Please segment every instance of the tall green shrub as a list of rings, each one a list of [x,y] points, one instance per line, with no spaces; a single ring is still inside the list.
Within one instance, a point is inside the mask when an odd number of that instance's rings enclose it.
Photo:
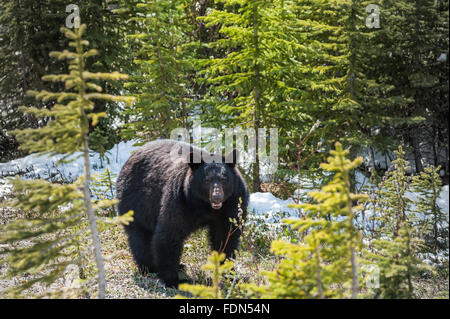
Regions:
[[[379,187],[377,198],[377,208],[374,213],[376,236],[371,243],[371,250],[366,253],[367,261],[379,268],[380,278],[380,287],[374,290],[375,297],[390,298],[412,298],[414,290],[414,280],[420,272],[426,268],[419,255],[423,245],[420,230],[416,223],[418,218],[416,212],[411,209],[411,200],[406,196],[409,188],[410,178],[406,175],[409,168],[408,163],[404,158],[405,153],[400,146],[395,152],[397,159],[392,162],[392,169],[387,172]]]
[[[321,168],[334,174],[333,179],[319,191],[308,193],[317,203],[294,205],[305,210],[305,218],[284,221],[300,233],[306,234],[302,242],[294,243],[283,241],[276,241],[272,243],[272,252],[281,257],[281,261],[274,271],[266,273],[268,286],[257,287],[253,285],[249,286],[250,292],[262,298],[334,298],[347,297],[358,298],[359,280],[357,253],[361,251],[360,233],[354,225],[354,219],[360,207],[354,204],[367,200],[367,195],[354,194],[350,192],[350,180],[349,173],[353,170],[362,162],[362,157],[352,161],[346,158],[349,152],[343,149],[341,144],[337,142],[334,150],[326,163],[321,164]]]
[[[425,244],[425,252],[433,254],[434,263],[439,264],[439,254],[442,253],[448,257],[448,240],[449,236],[448,213],[442,210],[438,204],[438,200],[442,189],[442,181],[439,175],[440,167],[429,166],[425,168],[423,172],[413,177],[411,185],[412,189],[419,196],[414,204],[416,205],[415,210],[419,220],[419,224]]]

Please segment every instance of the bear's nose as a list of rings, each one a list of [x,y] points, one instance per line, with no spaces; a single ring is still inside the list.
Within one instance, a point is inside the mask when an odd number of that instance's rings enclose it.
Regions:
[[[221,186],[217,184],[215,184],[211,187],[210,194],[210,200],[212,208],[218,210],[216,209],[220,209],[222,207],[223,195],[223,190]]]
[[[219,187],[214,187],[212,190],[211,196],[211,200],[214,202],[217,202],[222,200],[223,198],[223,192],[221,188]]]

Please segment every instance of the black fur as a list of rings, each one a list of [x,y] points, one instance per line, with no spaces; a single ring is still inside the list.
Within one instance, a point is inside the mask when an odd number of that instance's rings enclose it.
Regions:
[[[208,226],[212,249],[224,252],[228,258],[233,258],[239,243],[240,230],[230,223],[229,218],[238,219],[238,209],[239,199],[242,200],[241,209],[245,220],[249,196],[248,188],[235,163],[236,159],[233,155],[233,163],[208,163],[190,164],[180,156],[175,162],[169,155],[174,146],[180,142],[169,140],[159,140],[149,143],[132,154],[121,170],[117,183],[118,203],[119,213],[124,214],[130,210],[134,210],[134,221],[126,227],[131,251],[138,267],[141,272],[156,272],[168,287],[177,287],[179,282],[178,271],[184,240],[193,232],[203,226]],[[223,206],[218,210],[212,208],[208,196],[211,179],[223,187]],[[193,152],[201,152],[200,148],[191,148]],[[183,142],[183,147],[190,147]]]

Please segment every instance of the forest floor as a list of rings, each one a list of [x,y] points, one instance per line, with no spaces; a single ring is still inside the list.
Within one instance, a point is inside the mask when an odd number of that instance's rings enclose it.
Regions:
[[[128,247],[126,234],[120,225],[101,232],[102,250],[105,257],[105,268],[107,275],[107,298],[117,299],[154,298],[161,299],[172,298],[181,292],[175,289],[167,288],[152,274],[145,276],[139,275]],[[193,234],[186,242],[181,262],[185,267],[185,274],[191,279],[192,283],[201,284],[209,284],[210,281],[207,274],[200,267],[207,262],[207,258],[210,252],[207,240],[207,234],[205,230],[200,230]],[[259,273],[260,270],[272,270],[276,263],[276,257],[271,255],[256,257],[242,250],[237,259],[235,265],[236,274],[240,279],[245,278],[253,282],[258,279],[262,284],[263,278]],[[65,292],[59,297],[82,298],[95,298],[96,290],[95,279],[87,283],[85,290],[75,290],[72,278],[68,280],[69,276],[65,276],[48,287],[36,284],[26,292],[32,295],[41,295],[48,292]],[[29,274],[9,279],[1,278],[7,273],[7,264],[0,264],[0,300],[4,290],[30,278]],[[8,208],[0,208],[0,225],[24,216]],[[225,293],[230,293],[229,297],[238,298],[241,292],[230,289],[234,278],[229,276],[227,283],[230,287],[224,287]],[[84,270],[90,272],[94,267],[92,263]],[[21,245],[27,245],[24,241]]]
[[[241,242],[241,248],[236,258],[234,269],[223,281],[223,295],[229,298],[249,298],[248,294],[236,283],[249,282],[259,285],[265,284],[266,280],[262,272],[273,270],[281,259],[270,252],[270,245],[273,240],[298,240],[293,233],[278,223],[267,223],[267,217],[256,214],[252,224],[246,226]],[[159,281],[155,275],[143,276],[138,273],[128,247],[127,238],[122,226],[117,225],[100,232],[107,276],[107,298],[116,298],[127,299],[146,298],[159,299],[172,298],[183,293],[178,290],[167,288]],[[27,293],[34,296],[59,291],[63,293],[58,297],[71,298],[96,298],[95,265],[92,261],[83,266],[83,271],[88,279],[80,285],[86,289],[77,289],[77,280],[80,269],[68,271],[66,275],[48,287],[38,284],[31,287]],[[206,230],[199,230],[190,236],[185,244],[181,262],[185,267],[183,276],[187,276],[195,284],[210,284],[210,278],[201,268],[207,261],[210,251]],[[415,291],[415,298],[448,298],[449,294],[448,269],[447,273],[439,274],[418,280],[414,283]],[[34,217],[32,212],[18,212],[8,207],[1,205],[14,196],[5,179],[0,178],[0,226],[17,219]],[[254,198],[253,209],[270,212],[270,220],[281,220],[282,216],[273,215],[273,208],[286,204],[269,193],[260,193]],[[3,278],[7,271],[7,264],[0,264],[0,300],[5,290],[29,279],[32,275],[28,274],[8,279]],[[31,243],[20,242],[23,247]],[[0,250],[5,247],[0,246]]]
[[[116,299],[169,299],[182,294],[179,290],[167,288],[157,279],[155,275],[143,276],[137,273],[135,264],[129,251],[126,235],[122,227],[118,225],[101,232],[101,238],[107,276],[107,298]],[[224,296],[228,298],[248,298],[245,291],[241,291],[236,282],[251,282],[264,285],[265,279],[260,271],[274,269],[280,259],[269,252],[270,240],[282,238],[274,233],[268,232],[266,238],[261,237],[261,232],[256,230],[246,234],[248,238],[243,238],[241,249],[236,259],[234,270],[225,280],[222,288]],[[211,281],[208,276],[200,267],[206,263],[210,252],[206,230],[201,230],[191,235],[185,244],[181,263],[185,266],[185,273],[193,283],[202,284],[207,284]],[[48,287],[38,284],[34,285],[28,292],[32,295],[40,295],[55,291],[64,292],[58,297],[69,298],[96,298],[96,286],[93,273],[90,281],[86,282],[84,290],[74,289],[74,280],[68,280],[69,276],[60,279]],[[416,298],[448,298],[449,285],[447,277],[424,278],[415,282]],[[23,217],[28,214],[20,214],[7,207],[0,207],[0,225],[15,219]],[[29,274],[9,279],[0,278],[0,299],[5,289],[29,278]],[[6,274],[7,264],[0,265],[0,277]],[[93,261],[90,265],[86,265],[86,272],[94,271]]]
[[[116,225],[101,232],[102,251],[105,258],[105,268],[107,275],[107,298],[119,299],[154,298],[160,299],[173,298],[182,291],[165,287],[155,275],[142,276],[137,272],[136,267],[128,247],[126,235],[121,225]],[[237,257],[233,275],[229,275],[223,288],[224,294],[231,298],[245,297],[235,284],[237,280],[250,281],[260,283],[264,283],[264,277],[260,274],[260,270],[272,270],[277,263],[278,258],[269,252],[269,244],[274,238],[268,236],[274,236],[274,232],[253,231],[254,238],[243,238],[242,246],[246,246],[250,249],[242,248]],[[27,292],[30,297],[47,294],[67,298],[96,298],[95,267],[92,260],[83,270],[91,280],[84,282],[85,289],[75,289],[77,284],[75,279],[80,276],[68,270],[66,275],[48,287],[41,284],[34,284]],[[192,234],[185,243],[181,263],[186,267],[182,276],[186,276],[195,284],[210,284],[210,278],[201,268],[207,261],[210,251],[206,230],[202,229]],[[4,191],[0,196],[0,225],[6,224],[14,220],[35,217],[32,212],[18,212],[9,207],[2,206],[7,200],[12,198],[13,194]],[[8,264],[0,264],[0,300],[5,289],[16,285],[30,279],[32,275],[28,274],[8,279],[3,277],[7,272]],[[32,242],[22,241],[20,245],[26,246]],[[266,227],[261,221],[260,226]]]

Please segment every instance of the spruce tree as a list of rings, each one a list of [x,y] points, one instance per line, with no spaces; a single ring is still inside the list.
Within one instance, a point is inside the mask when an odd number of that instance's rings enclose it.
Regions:
[[[392,169],[387,172],[378,190],[378,208],[374,213],[377,237],[371,243],[372,250],[366,253],[367,263],[378,266],[380,273],[380,287],[374,290],[375,297],[390,298],[412,298],[414,291],[413,281],[420,272],[426,268],[419,256],[423,243],[419,229],[416,224],[417,218],[416,212],[411,209],[411,201],[406,195],[410,182],[406,173],[410,168],[404,157],[405,153],[401,147],[395,152],[397,159],[392,162]]]
[[[292,166],[298,159],[298,136],[305,136],[310,128],[320,119],[321,124],[302,149],[313,154],[306,164],[313,165],[322,157],[316,152],[318,143],[325,141],[330,142],[329,148],[338,138],[353,145],[352,152],[356,153],[360,147],[372,146],[385,150],[392,141],[374,133],[391,127],[397,106],[405,101],[392,91],[392,85],[384,83],[380,74],[369,73],[378,66],[372,59],[379,48],[376,36],[378,30],[369,30],[365,25],[367,4],[352,0],[340,1],[284,1],[273,0],[269,1],[219,1],[224,7],[215,9],[201,19],[207,22],[208,27],[219,26],[222,37],[208,46],[216,50],[214,56],[204,61],[205,70],[200,72],[209,88],[205,103],[212,109],[203,118],[219,128],[225,117],[227,122],[244,128],[269,127],[278,127],[280,139],[280,164],[282,168]],[[259,162],[257,156],[252,175],[257,191]]]
[[[137,49],[134,55],[134,62],[138,68],[138,71],[125,86],[136,96],[137,101],[133,107],[126,110],[128,119],[123,133],[126,138],[138,138],[142,144],[157,137],[169,138],[171,129],[180,127],[189,128],[188,120],[190,104],[188,74],[189,76],[189,48],[184,47],[189,44],[189,33],[191,28],[187,20],[185,9],[187,2],[183,0],[171,1],[163,1],[160,0],[135,4],[136,8],[129,9],[139,12],[132,19],[137,25],[137,33],[128,35]]]
[[[369,147],[373,153],[374,148],[380,152],[386,152],[397,142],[396,137],[390,133],[393,128],[403,125],[416,122],[422,118],[407,115],[398,111],[412,101],[395,88],[391,80],[385,73],[389,73],[385,67],[386,63],[390,63],[389,52],[387,48],[389,41],[386,35],[394,21],[386,19],[391,8],[387,2],[377,1],[359,1],[353,0],[347,2],[345,29],[348,36],[349,54],[348,62],[347,87],[348,96],[357,104],[350,112],[346,112],[349,120],[349,138],[356,149]],[[367,25],[366,20],[369,14],[365,9],[370,5],[377,5],[380,10],[380,22],[378,27]],[[374,157],[370,166],[374,167]]]
[[[370,47],[365,58],[368,74],[381,85],[373,91],[372,97],[380,97],[379,110],[369,108],[370,112],[385,113],[385,117],[380,117],[382,123],[378,128],[380,132],[380,140],[384,135],[390,139],[409,146],[414,158],[414,168],[417,173],[423,170],[423,148],[419,145],[425,138],[429,139],[434,149],[435,166],[439,165],[438,160],[439,149],[447,150],[445,144],[448,128],[447,124],[437,118],[448,117],[448,75],[448,59],[439,62],[441,56],[448,51],[448,1],[423,0],[407,1],[390,1],[372,1],[381,8],[381,28],[373,34]],[[441,134],[437,133],[438,126]],[[377,104],[374,100],[373,107]]]
[[[69,162],[82,156],[84,165],[84,174],[73,184],[63,185],[53,184],[42,180],[28,181],[17,178],[12,180],[16,197],[10,204],[14,208],[35,214],[36,218],[14,221],[2,227],[1,242],[9,245],[2,252],[2,263],[8,263],[8,276],[14,276],[31,273],[33,278],[18,286],[8,290],[14,296],[38,282],[50,285],[59,277],[70,263],[75,263],[84,256],[74,256],[72,246],[80,247],[80,240],[86,240],[85,234],[90,231],[92,243],[87,245],[93,249],[98,276],[98,298],[104,298],[106,291],[106,278],[97,223],[96,211],[116,204],[116,200],[103,200],[92,203],[90,191],[91,178],[88,140],[89,120],[95,126],[100,118],[107,114],[94,112],[94,100],[103,100],[130,103],[134,100],[129,97],[119,97],[102,93],[102,89],[95,81],[125,80],[128,76],[118,73],[92,73],[86,69],[86,60],[98,53],[95,49],[85,50],[90,43],[82,38],[87,26],[83,25],[74,31],[64,28],[60,29],[69,40],[69,45],[74,51],[51,52],[52,57],[69,62],[69,74],[43,76],[43,81],[63,82],[66,90],[61,92],[39,91],[30,91],[29,94],[42,101],[57,101],[51,109],[25,108],[21,111],[40,117],[46,117],[51,119],[45,127],[13,131],[24,150],[43,155],[65,154],[59,162]],[[126,222],[130,220],[128,213],[121,221]],[[26,245],[26,241],[30,241],[31,245]]]
[[[433,255],[434,263],[438,265],[440,264],[439,256],[440,252],[448,257],[448,238],[449,234],[448,217],[449,213],[442,210],[438,205],[438,201],[442,187],[442,181],[439,175],[441,167],[428,166],[420,174],[413,177],[411,185],[412,190],[418,195],[418,199],[414,202],[416,214],[418,215],[417,227],[421,228],[422,235],[425,242],[425,252]]]
[[[350,192],[350,172],[361,164],[363,158],[358,158],[353,161],[347,159],[350,150],[343,150],[342,146],[338,141],[327,162],[322,164],[321,168],[334,174],[333,179],[319,191],[308,194],[318,203],[294,205],[305,210],[305,218],[296,220],[284,220],[296,231],[306,234],[303,241],[298,243],[292,243],[284,241],[276,241],[272,243],[272,252],[283,257],[274,271],[266,273],[268,286],[257,287],[253,285],[249,285],[250,292],[261,298],[339,298],[346,297],[357,298],[359,290],[359,269],[356,257],[361,250],[361,241],[360,234],[354,223],[358,211],[361,207],[354,204],[368,199],[366,195],[354,194]]]
[[[225,118],[229,126],[238,126],[244,130],[249,129],[256,130],[260,128],[278,127],[284,118],[275,112],[282,110],[276,98],[282,96],[283,84],[280,74],[287,63],[282,64],[281,53],[289,48],[288,41],[282,38],[282,31],[279,27],[281,19],[279,7],[281,2],[275,1],[247,0],[249,1],[221,0],[222,8],[213,9],[208,15],[200,18],[209,27],[218,26],[221,38],[209,44],[209,47],[215,49],[215,54],[211,57],[199,62],[205,69],[199,72],[200,76],[206,79],[200,83],[208,86],[209,90],[204,102],[210,109],[201,119],[211,125],[222,129],[221,124]],[[257,138],[255,157],[251,170],[252,184],[253,191],[261,191],[261,182],[260,172],[261,160],[267,150],[260,150]]]
[[[126,36],[131,28],[126,22],[123,16],[114,12],[114,8],[118,5],[118,0],[104,0],[96,1],[82,0],[76,3],[79,7],[81,20],[89,26],[89,33],[83,36],[87,40],[100,52],[102,59],[97,60],[87,61],[87,66],[91,72],[107,73],[117,71],[122,73],[129,74],[134,70],[131,57],[132,53],[132,48],[126,41]],[[127,108],[123,104],[115,101],[101,100],[95,100],[94,112],[106,112],[107,116],[100,118],[96,126],[90,125],[89,141],[92,150],[101,153],[109,150],[120,141],[120,125],[124,120],[123,114]],[[96,83],[102,87],[103,92],[114,95],[119,95],[123,94],[123,83],[118,81],[103,81],[101,80]]]

